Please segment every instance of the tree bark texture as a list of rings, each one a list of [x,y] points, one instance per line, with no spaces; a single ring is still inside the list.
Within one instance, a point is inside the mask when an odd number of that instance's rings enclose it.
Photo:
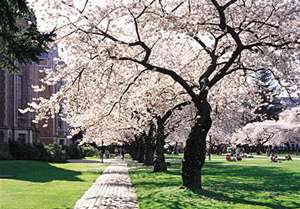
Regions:
[[[145,155],[144,157],[145,153],[145,147],[144,140],[144,136],[141,136],[138,141],[137,154],[137,160],[139,163],[143,163],[144,161]]]
[[[197,109],[197,113],[194,124],[188,137],[184,151],[184,156],[182,162],[182,176],[183,186],[189,189],[194,190],[201,190],[202,188],[201,175],[201,171],[203,167],[205,161],[206,151],[206,140],[207,134],[211,126],[212,122],[210,115],[211,111],[211,108],[205,97],[205,99],[199,100],[196,105]]]
[[[154,151],[154,135],[153,137],[155,127],[154,123],[152,123],[149,130],[148,135],[145,136],[145,154],[144,165],[153,165]]]
[[[157,124],[158,125],[156,137],[155,151],[154,158],[154,167],[153,171],[155,172],[159,172],[166,171],[167,169],[167,165],[165,161],[164,150],[165,140],[164,127],[164,123],[162,120],[158,119]]]

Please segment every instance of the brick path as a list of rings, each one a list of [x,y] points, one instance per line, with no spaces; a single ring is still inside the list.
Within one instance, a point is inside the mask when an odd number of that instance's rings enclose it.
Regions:
[[[120,159],[114,159],[109,161],[112,163],[107,167],[103,173],[82,197],[77,202],[74,209],[138,209],[137,198],[133,188],[128,174],[128,170],[127,163]]]

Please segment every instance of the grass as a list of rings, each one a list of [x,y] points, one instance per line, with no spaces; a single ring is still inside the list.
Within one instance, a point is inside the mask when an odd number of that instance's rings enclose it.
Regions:
[[[203,181],[204,191],[197,193],[184,189],[180,189],[181,180],[180,171],[180,166],[181,156],[167,156],[167,161],[171,162],[171,166],[167,172],[159,173],[153,173],[151,167],[143,166],[132,161],[129,161],[130,168],[129,173],[138,196],[139,204],[140,209],[197,209],[195,208],[208,209],[226,208],[235,209],[293,209],[300,208],[300,160],[289,161],[285,161],[281,163],[272,163],[265,158],[244,159],[240,162],[225,162],[224,157],[213,156],[213,161],[207,161],[205,165]]]
[[[14,174],[16,178],[10,179],[0,179],[0,209],[64,209],[73,208],[75,203],[93,183],[106,166],[105,164],[93,163],[63,163],[59,164],[36,161],[0,161],[0,175],[9,174]]]

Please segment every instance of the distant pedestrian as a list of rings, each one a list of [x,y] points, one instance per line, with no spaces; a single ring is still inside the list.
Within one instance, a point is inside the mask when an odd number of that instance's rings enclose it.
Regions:
[[[121,153],[122,160],[124,160],[125,154],[123,146],[120,151]]]
[[[110,158],[110,154],[109,150],[106,149],[104,153],[107,160],[108,159]]]
[[[116,157],[119,155],[119,151],[117,147],[115,147],[114,152]]]

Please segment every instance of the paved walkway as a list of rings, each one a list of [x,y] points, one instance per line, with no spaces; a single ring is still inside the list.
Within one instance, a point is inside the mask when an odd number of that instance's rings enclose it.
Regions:
[[[100,160],[95,160],[81,159],[71,159],[67,160],[67,162],[72,163],[100,163]]]
[[[133,188],[128,174],[128,170],[127,163],[120,159],[114,159],[110,161],[111,163],[105,170],[103,173],[82,197],[77,202],[74,209],[138,209],[137,198]]]

